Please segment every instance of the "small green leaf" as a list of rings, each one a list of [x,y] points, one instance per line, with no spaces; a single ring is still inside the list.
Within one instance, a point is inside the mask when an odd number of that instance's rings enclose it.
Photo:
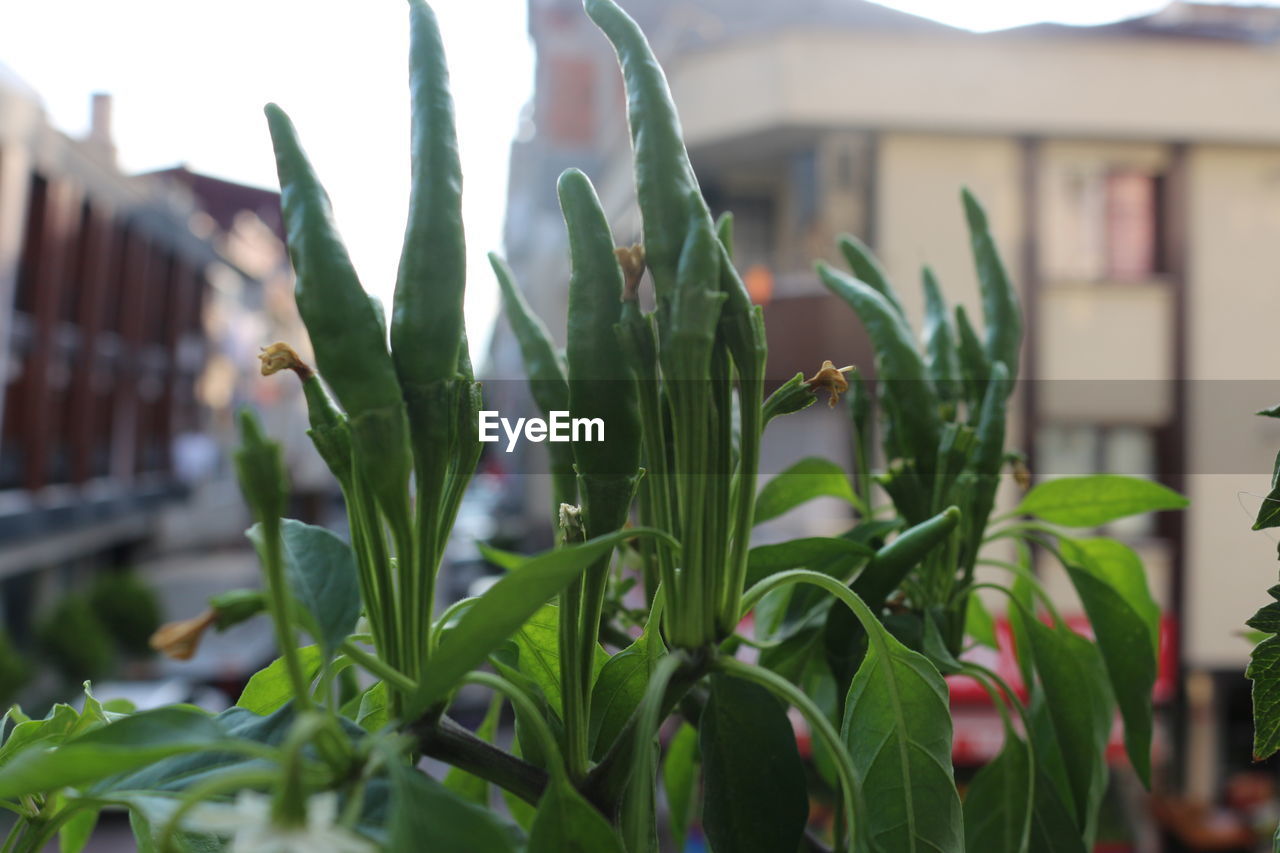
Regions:
[[[1269,529],[1280,526],[1280,452],[1278,452],[1274,464],[1270,491],[1263,501],[1259,508],[1256,519],[1252,527],[1253,530]]]
[[[643,527],[614,532],[578,545],[563,547],[531,558],[517,571],[506,575],[480,596],[459,620],[456,626],[442,638],[425,671],[420,674],[418,690],[406,705],[406,716],[412,718],[444,699],[466,674],[481,663],[551,598],[600,557],[621,542],[639,535],[669,536]]]
[[[392,853],[417,853],[424,850],[440,853],[514,852],[519,848],[518,837],[513,828],[500,822],[492,812],[459,796],[434,779],[412,768],[400,767],[393,774],[393,801],[388,850]]]
[[[278,709],[293,698],[293,691],[283,658],[278,658],[266,667],[253,675],[248,682],[237,701],[236,706],[264,716]],[[309,682],[315,678],[322,665],[321,652],[316,645],[298,648],[298,657],[303,670],[303,676]]]
[[[1092,642],[1064,627],[1051,628],[1037,619],[1022,620],[1029,640],[1031,653],[1043,692],[1045,716],[1052,727],[1052,738],[1034,739],[1037,757],[1048,763],[1054,756],[1041,744],[1052,740],[1061,756],[1062,774],[1075,809],[1076,821],[1081,828],[1089,827],[1096,818],[1096,810],[1105,786],[1105,750],[1112,722],[1113,707],[1106,680],[1106,671],[1099,650]]]
[[[1073,541],[1063,537],[1061,544],[1069,575],[1089,618],[1124,724],[1126,750],[1137,774],[1145,785],[1150,785],[1150,752],[1153,722],[1152,693],[1157,675],[1158,659],[1159,611],[1147,588],[1137,556],[1120,543],[1104,540]]]
[[[99,811],[96,807],[81,807],[62,826],[58,833],[59,853],[81,853],[87,844],[97,823]]]
[[[1280,418],[1280,403],[1273,406],[1256,412],[1255,415],[1274,418]]]
[[[1025,497],[1015,512],[1036,516],[1049,523],[1080,528],[1093,527],[1128,516],[1149,512],[1184,508],[1189,504],[1186,498],[1162,485],[1148,480],[1113,474],[1099,474],[1087,476],[1056,479],[1036,485]]]
[[[608,821],[565,780],[551,780],[541,800],[530,831],[528,853],[625,853],[624,846]]]
[[[827,460],[815,457],[810,457],[801,460],[777,475],[765,484],[756,500],[754,521],[755,525],[775,518],[808,501],[821,496],[827,496],[839,498],[853,505],[856,501],[848,476],[841,467]]]
[[[1255,760],[1268,758],[1280,749],[1280,635],[1266,638],[1254,648],[1245,674],[1252,682],[1252,696],[1254,723],[1254,740],[1253,749]],[[1271,588],[1268,592],[1276,600],[1260,609],[1247,623],[1250,627],[1273,634],[1280,628],[1280,585]]]
[[[203,712],[177,707],[171,707],[140,713],[97,728],[52,750],[23,750],[0,768],[0,798],[13,799],[24,795],[50,792],[66,786],[79,786],[150,764],[168,756],[213,748],[228,743],[227,735],[214,719]]]
[[[1030,833],[1034,802],[1034,766],[1029,745],[1006,723],[1003,747],[997,757],[980,769],[970,784],[963,803],[966,850],[985,853],[1026,853]]]
[[[591,715],[588,738],[592,757],[598,760],[615,741],[642,698],[657,660],[666,652],[660,638],[654,639],[653,625],[658,621],[651,618],[647,624],[644,633],[629,646],[606,660],[599,670],[592,690]]]
[[[380,731],[389,723],[388,704],[388,695],[386,682],[380,681],[371,686],[361,697],[355,721],[364,730],[370,732]]]
[[[941,853],[958,853],[964,848],[961,805],[954,781],[951,758],[952,724],[947,686],[939,672],[924,656],[907,648],[875,622],[870,626],[874,632],[865,658],[849,686],[842,731],[859,785],[858,796],[863,808],[857,830],[871,852],[892,853],[907,850],[932,850]]]
[[[791,540],[782,543],[753,547],[748,554],[746,588],[775,573],[799,567],[816,567],[829,561],[839,561],[844,570],[851,570],[859,560],[874,556],[875,550],[862,543],[843,538],[812,537]]]
[[[809,816],[804,767],[797,750],[795,734],[784,707],[763,687],[729,675],[717,674],[710,679],[710,697],[699,721],[699,740],[704,769],[703,825],[712,849],[740,853],[773,853],[796,850],[801,840]]]
[[[350,546],[330,531],[292,519],[283,519],[281,529],[282,552],[290,595],[303,610],[303,626],[329,655],[333,653],[354,629],[361,610],[360,589],[355,558]],[[246,534],[262,556],[262,525],[254,525]]]
[[[965,633],[975,641],[992,649],[999,649],[994,618],[981,599],[976,593],[971,593],[968,597],[966,606]]]
[[[485,543],[477,541],[476,546],[486,561],[504,570],[510,571],[518,568],[530,559],[527,555],[517,553],[496,548]]]
[[[696,803],[699,763],[697,730],[687,723],[682,723],[669,744],[663,766],[663,782],[666,793],[672,835],[678,849],[682,851]]]

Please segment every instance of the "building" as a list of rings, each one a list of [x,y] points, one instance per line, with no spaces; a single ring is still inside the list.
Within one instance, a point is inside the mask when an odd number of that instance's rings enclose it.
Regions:
[[[0,401],[0,590],[4,629],[23,644],[42,606],[104,567],[119,567],[150,550],[199,541],[238,539],[246,524],[225,453],[231,442],[231,408],[238,403],[275,401],[254,392],[254,355],[277,325],[262,305],[288,283],[277,201],[274,228],[232,215],[231,200],[270,219],[273,194],[225,183],[214,193],[213,183],[189,173],[128,176],[117,167],[110,132],[110,96],[94,96],[91,132],[86,139],[72,139],[49,126],[36,94],[0,65],[0,375],[6,379]],[[233,349],[219,329],[260,330],[262,335]],[[181,515],[194,505],[203,511],[197,522]],[[212,513],[205,495],[220,494]]]
[[[1171,714],[1166,737],[1181,744],[1188,791],[1211,800],[1226,773],[1249,764],[1248,686],[1242,675],[1251,645],[1238,635],[1276,578],[1274,541],[1248,530],[1280,443],[1280,429],[1250,414],[1278,397],[1270,331],[1280,303],[1280,109],[1270,83],[1280,72],[1280,10],[1176,2],[1155,14],[1100,27],[1040,25],[978,36],[860,0],[680,0],[623,2],[646,31],[667,70],[695,169],[711,207],[736,212],[740,268],[754,270],[770,331],[770,376],[781,379],[829,358],[870,366],[855,318],[824,293],[810,267],[813,258],[834,259],[834,237],[848,230],[876,249],[918,325],[923,299],[915,283],[925,262],[935,268],[949,297],[975,307],[979,300],[957,191],[967,185],[985,202],[1006,264],[1022,289],[1028,342],[1013,443],[1023,445],[1038,476],[1106,471],[1156,477],[1189,495],[1192,509],[1116,527],[1145,558],[1153,590],[1170,617],[1169,643],[1183,675],[1194,675],[1193,714]],[[536,308],[562,337],[567,274],[553,181],[560,168],[576,164],[592,175],[621,242],[639,235],[620,75],[608,44],[572,0],[529,0],[529,29],[537,48],[537,86],[524,139],[514,146],[506,249]],[[762,469],[767,473],[819,448],[836,455],[847,445],[826,411],[810,410],[786,427],[802,435],[770,436]],[[494,370],[507,379],[519,375],[512,337],[500,332],[494,342]],[[1065,578],[1046,566],[1043,575],[1070,599]]]

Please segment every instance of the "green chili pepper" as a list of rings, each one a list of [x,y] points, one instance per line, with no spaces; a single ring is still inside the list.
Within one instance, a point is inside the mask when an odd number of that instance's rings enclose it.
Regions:
[[[674,289],[684,244],[693,220],[705,220],[710,229],[710,217],[684,147],[681,128],[665,76],[639,26],[612,0],[585,0],[584,9],[615,47],[624,77],[628,103],[628,115],[634,149],[637,196],[642,217],[646,258],[659,300],[667,299]]]
[[[567,344],[569,409],[575,418],[600,418],[605,424],[604,441],[576,441],[573,447],[584,498],[587,535],[593,537],[616,529],[625,517],[639,463],[640,429],[635,382],[614,327],[622,320],[623,272],[616,256],[610,227],[591,183],[584,173],[572,168],[560,176],[557,189],[568,233],[571,258]],[[588,479],[612,478],[626,494],[610,501],[608,509],[588,501]]]
[[[289,252],[297,277],[296,302],[312,340],[319,370],[349,416],[354,449],[380,503],[389,515],[407,514],[407,485],[410,466],[404,403],[379,319],[333,226],[329,201],[297,140],[296,131],[285,113],[273,104],[266,107],[280,177],[282,211],[288,237]]]
[[[209,599],[208,604],[214,615],[214,625],[219,632],[247,620],[264,611],[268,605],[262,590],[236,589],[217,594]]]
[[[868,247],[851,234],[841,234],[837,240],[838,245],[853,273],[854,277],[870,286],[887,300],[899,316],[905,317],[905,312],[893,286],[887,275]]]
[[[927,361],[927,367],[940,401],[944,405],[953,403],[960,398],[960,369],[956,345],[945,300],[932,270],[927,265],[922,272],[922,281],[925,300],[925,321],[923,335]]]
[[[410,84],[412,105],[411,156],[412,179],[408,221],[398,273],[391,326],[392,347],[399,379],[407,386],[423,386],[437,380],[451,380],[456,372],[463,327],[463,301],[465,282],[465,243],[461,209],[462,179],[445,53],[433,11],[422,0],[410,0]]]
[[[506,263],[496,254],[490,253],[488,257],[500,287],[505,312],[520,347],[531,394],[536,404],[547,418],[552,411],[570,411],[567,371],[563,356],[554,346],[550,334],[542,320],[532,311]],[[553,481],[553,514],[561,504],[577,504],[577,488],[572,446],[562,443],[549,443],[548,450]]]
[[[878,608],[902,582],[911,570],[920,564],[931,551],[946,540],[961,520],[961,511],[952,505],[935,516],[906,530],[876,553],[852,584],[852,588],[871,608]]]
[[[882,398],[890,409],[887,413],[906,453],[924,470],[931,468],[936,454],[939,431],[937,399],[923,361],[914,344],[910,330],[902,316],[882,294],[868,285],[820,262],[816,267],[824,284],[849,304],[860,317],[876,351],[877,379],[883,383],[892,383],[892,392],[883,393]]]
[[[970,529],[964,559],[967,574],[971,574],[978,555],[982,535],[994,503],[1004,459],[1005,434],[1010,380],[1004,362],[997,361],[993,365],[976,430],[977,446],[971,458],[971,467],[974,477],[974,493],[968,525]]]
[[[970,420],[973,421],[985,395],[985,387],[991,372],[990,363],[963,306],[957,304],[955,311],[959,364],[967,401],[970,407]]]
[[[962,195],[974,259],[982,295],[984,322],[986,329],[985,353],[989,362],[1004,362],[1010,381],[1017,380],[1022,334],[1022,323],[1018,297],[1008,277],[994,243],[985,212],[974,196],[965,188]]]

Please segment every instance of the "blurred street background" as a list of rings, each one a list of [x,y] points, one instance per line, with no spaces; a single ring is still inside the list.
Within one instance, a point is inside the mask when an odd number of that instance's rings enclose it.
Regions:
[[[1189,495],[1192,509],[1110,526],[1141,555],[1164,613],[1153,792],[1140,790],[1113,735],[1113,774],[1098,851],[1266,851],[1280,812],[1276,762],[1253,763],[1245,623],[1276,581],[1275,540],[1248,528],[1269,485],[1280,429],[1251,413],[1280,401],[1275,327],[1280,306],[1280,6],[1173,2],[875,2],[848,0],[621,0],[646,31],[668,72],[696,171],[711,210],[735,213],[737,263],[767,322],[773,385],[829,359],[874,374],[869,347],[854,316],[819,286],[811,261],[835,258],[836,235],[850,232],[875,249],[919,326],[921,265],[931,265],[951,299],[981,315],[958,192],[966,185],[983,201],[1026,312],[1025,373],[1010,434],[1036,477],[1107,472],[1154,478]],[[369,290],[390,298],[409,180],[402,8],[339,10],[323,3],[229,4],[208,20],[186,19],[165,4],[141,0],[94,8],[8,11],[0,35],[0,671],[0,700],[40,713],[54,701],[73,701],[88,678],[99,698],[125,697],[142,707],[184,700],[224,708],[275,651],[264,619],[212,635],[188,663],[154,658],[146,640],[161,622],[197,616],[212,594],[258,584],[257,564],[242,535],[248,521],[230,470],[234,412],[250,405],[287,450],[294,517],[343,529],[342,499],[305,435],[306,415],[294,377],[257,375],[259,347],[284,340],[312,360],[296,310],[261,103],[277,99],[297,120]],[[489,406],[510,418],[532,413],[515,340],[501,316],[484,252],[505,254],[535,309],[563,343],[568,254],[554,188],[560,170],[576,165],[594,180],[621,245],[640,239],[621,80],[611,49],[573,0],[437,1],[459,110],[469,242],[468,329]],[[542,448],[509,454],[491,444],[462,511],[444,569],[449,600],[471,593],[500,570],[482,560],[476,541],[528,552],[549,545],[550,491]],[[849,462],[848,417],[818,405],[770,426],[760,470],[767,477],[812,454]],[[984,694],[953,689],[956,772],[963,782],[1000,748],[1001,724]],[[820,501],[760,528],[766,540],[841,531],[849,507]],[[1040,571],[1068,614],[1081,611],[1062,572],[1046,562]],[[94,850],[132,849],[104,836]],[[1010,481],[1002,498],[1012,508],[1020,490]],[[1013,659],[992,662],[1016,679]]]

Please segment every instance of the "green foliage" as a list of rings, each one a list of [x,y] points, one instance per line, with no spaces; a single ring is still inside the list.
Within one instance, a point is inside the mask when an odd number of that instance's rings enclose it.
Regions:
[[[703,825],[713,849],[763,853],[797,849],[806,824],[808,811],[803,765],[797,750],[793,729],[782,705],[762,687],[726,674],[711,677],[709,700],[698,721],[704,777]]]
[[[86,595],[71,594],[62,598],[41,618],[36,628],[37,645],[42,655],[70,683],[101,678],[109,672],[115,660],[115,648],[110,636]]]
[[[1007,460],[1006,423],[1024,341],[1017,294],[998,255],[987,214],[967,190],[961,198],[982,299],[981,337],[930,269],[923,272],[924,324],[918,335],[884,266],[853,236],[838,242],[852,274],[819,264],[818,277],[854,311],[875,352],[875,385],[856,370],[825,364],[811,380],[799,373],[765,401],[766,334],[733,263],[732,216],[713,222],[686,153],[665,77],[639,27],[611,0],[585,0],[586,11],[616,50],[626,90],[643,245],[617,249],[605,212],[584,173],[569,169],[558,184],[571,256],[567,356],[561,356],[502,261],[491,258],[538,406],[605,418],[610,441],[552,447],[550,480],[557,509],[557,548],[532,556],[481,548],[504,573],[484,594],[436,610],[436,574],[479,452],[476,415],[482,404],[462,321],[465,275],[460,166],[442,41],[427,4],[409,0],[413,188],[391,322],[362,286],[334,225],[328,199],[283,111],[267,107],[300,312],[318,356],[319,375],[282,342],[264,349],[264,371],[291,370],[301,379],[313,440],[345,496],[351,541],[280,516],[288,500],[280,448],[246,412],[236,464],[265,578],[262,592],[225,591],[183,628],[224,627],[268,610],[282,656],[251,678],[236,707],[214,717],[184,706],[137,713],[86,696],[82,713],[62,704],[38,721],[15,709],[0,754],[0,801],[18,815],[20,853],[41,849],[60,831],[62,849],[79,850],[101,808],[128,808],[141,851],[219,849],[201,815],[221,815],[247,834],[324,833],[388,850],[654,853],[661,783],[677,846],[698,818],[718,853],[796,851],[807,829],[810,798],[837,801],[836,849],[1083,853],[1094,841],[1106,775],[1104,746],[1118,707],[1132,764],[1148,780],[1159,616],[1136,554],[1119,542],[1064,533],[1186,503],[1159,484],[1107,474],[1038,484],[1009,515],[992,517]],[[817,389],[849,394],[854,476],[826,458],[805,457],[760,487],[757,475],[765,425],[812,404]],[[964,674],[988,687],[1005,723],[1004,747],[961,802],[954,780],[947,676]],[[109,642],[96,620],[120,615],[120,590],[65,601],[40,630],[46,654],[75,676],[100,673]],[[1280,591],[1250,625],[1267,633],[1250,668],[1259,709],[1259,752],[1280,747]],[[845,505],[844,532],[752,547],[752,529],[820,498]],[[1005,594],[1027,701],[973,661],[972,644],[998,645],[983,589]],[[1065,627],[1030,568],[1030,544],[1061,562],[1090,619],[1092,640]],[[493,691],[488,711],[474,734],[451,715],[464,685]],[[813,774],[802,763],[789,709],[802,716],[814,738]],[[498,721],[507,702],[516,715],[514,742],[501,743]],[[424,755],[450,766],[442,783],[415,769]],[[527,838],[490,807],[494,785]],[[1256,526],[1280,525],[1280,498],[1265,505]],[[1012,584],[987,581],[986,568],[1013,573]],[[1018,561],[987,548],[1013,539]],[[132,623],[123,646],[147,633]]]
[[[95,578],[89,592],[89,602],[93,612],[121,651],[133,656],[149,656],[152,652],[149,642],[150,637],[160,626],[162,620],[160,603],[154,588],[142,580],[134,571],[102,571]]]
[[[0,626],[0,706],[6,707],[14,701],[18,692],[27,682],[30,676],[28,665],[13,643],[9,633]]]

